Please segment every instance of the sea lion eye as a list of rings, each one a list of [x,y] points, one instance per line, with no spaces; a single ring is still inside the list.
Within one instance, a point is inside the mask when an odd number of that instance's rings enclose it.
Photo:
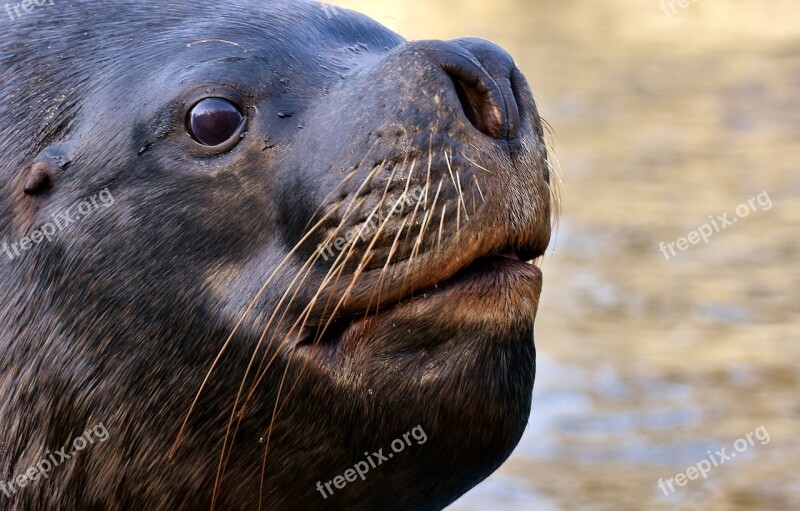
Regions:
[[[198,142],[207,146],[217,146],[230,139],[237,131],[244,119],[243,115],[235,105],[225,99],[217,98],[208,98],[200,101],[190,110],[187,120],[187,128],[191,136]]]

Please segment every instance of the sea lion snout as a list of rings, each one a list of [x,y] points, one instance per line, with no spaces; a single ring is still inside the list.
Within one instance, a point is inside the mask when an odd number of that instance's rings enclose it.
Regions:
[[[334,286],[333,296],[348,295],[343,307],[358,312],[379,299],[392,301],[451,277],[473,259],[494,253],[515,252],[530,260],[542,253],[550,238],[550,195],[546,147],[540,118],[529,86],[510,55],[494,43],[473,38],[456,40],[404,42],[375,56],[367,50],[357,56],[360,65],[329,90],[330,94],[317,102],[312,116],[326,122],[307,123],[295,145],[297,149],[317,145],[313,163],[292,169],[292,188],[310,187],[316,189],[304,211],[316,214],[303,218],[301,226],[321,225],[298,255],[299,262],[311,260],[323,282],[332,268],[357,277],[350,291],[350,280],[342,279]],[[298,243],[305,230],[292,227],[286,235],[293,244]],[[296,200],[285,205],[285,209],[297,212]],[[286,158],[298,161],[295,153],[289,153]]]

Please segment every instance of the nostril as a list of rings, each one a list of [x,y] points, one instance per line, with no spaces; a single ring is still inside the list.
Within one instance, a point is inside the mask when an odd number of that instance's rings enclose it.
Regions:
[[[483,133],[495,139],[512,139],[517,136],[520,125],[520,114],[512,79],[516,66],[510,55],[499,47],[487,41],[476,39],[460,39],[449,42],[430,43],[429,49],[431,57],[437,60],[440,67],[448,76],[452,82],[459,101],[467,118],[473,126]]]
[[[477,108],[474,106],[477,100],[477,98],[473,91],[467,89],[464,83],[456,77],[451,75],[459,100],[466,115],[469,120],[476,128],[481,129],[480,125],[480,115]]]
[[[496,97],[492,97],[492,90],[485,85],[474,81],[474,77],[466,77],[455,71],[445,69],[453,82],[458,97],[464,112],[471,124],[480,131],[494,138],[503,138],[507,136],[508,128],[503,110],[503,105],[499,104]]]
[[[513,77],[517,69],[513,59],[508,53],[492,43],[478,39],[460,39],[452,41],[424,41],[414,45],[416,55],[424,55],[428,62],[444,72],[437,78],[444,87],[452,83],[452,105],[457,107],[459,103],[466,118],[477,130],[494,139],[510,141],[517,138],[521,128],[521,117]],[[443,83],[444,75],[449,78],[448,83]]]

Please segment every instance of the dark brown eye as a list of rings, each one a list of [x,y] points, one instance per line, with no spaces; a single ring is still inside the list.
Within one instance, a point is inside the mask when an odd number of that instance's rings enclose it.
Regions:
[[[229,140],[237,131],[243,120],[243,116],[237,107],[228,101],[220,98],[208,98],[201,101],[192,108],[187,118],[187,127],[191,136],[200,143],[207,146],[217,146]]]

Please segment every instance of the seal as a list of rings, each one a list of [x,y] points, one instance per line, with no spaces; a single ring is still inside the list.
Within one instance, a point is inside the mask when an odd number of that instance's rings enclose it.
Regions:
[[[0,288],[0,509],[440,510],[489,475],[511,454],[529,419],[535,364],[533,331],[542,283],[541,270],[528,262],[544,254],[550,238],[553,199],[542,123],[526,80],[506,51],[481,39],[409,42],[361,14],[301,0],[234,0],[160,3],[120,0],[109,10],[106,3],[88,0],[44,5],[0,30],[0,150],[0,187]]]

